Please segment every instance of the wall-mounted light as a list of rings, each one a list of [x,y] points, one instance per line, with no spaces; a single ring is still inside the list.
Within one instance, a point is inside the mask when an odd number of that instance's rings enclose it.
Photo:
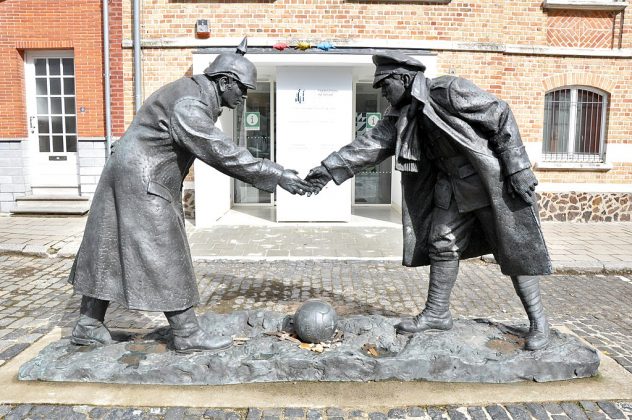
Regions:
[[[210,31],[207,19],[198,19],[196,23],[196,37],[199,38],[205,39],[210,37]]]

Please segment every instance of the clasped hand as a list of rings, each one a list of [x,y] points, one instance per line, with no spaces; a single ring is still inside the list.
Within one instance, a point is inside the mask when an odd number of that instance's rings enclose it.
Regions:
[[[307,194],[309,196],[313,193],[318,193],[312,184],[300,178],[297,171],[289,169],[284,170],[278,183],[278,185],[287,191],[294,195],[296,194],[303,195]]]
[[[332,178],[327,169],[322,166],[318,166],[310,170],[308,174],[304,180],[297,176],[298,172],[290,169],[284,170],[278,185],[290,193],[295,194],[311,196],[311,194],[318,194],[322,189]]]

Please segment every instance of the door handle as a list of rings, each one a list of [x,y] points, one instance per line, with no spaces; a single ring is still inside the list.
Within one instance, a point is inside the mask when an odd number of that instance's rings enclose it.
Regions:
[[[36,128],[35,121],[37,117],[35,116],[30,116],[29,120],[29,124],[30,128],[32,134],[36,132]]]

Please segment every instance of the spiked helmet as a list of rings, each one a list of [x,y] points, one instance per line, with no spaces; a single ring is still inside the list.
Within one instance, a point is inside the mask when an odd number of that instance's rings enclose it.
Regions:
[[[220,75],[232,77],[237,80],[250,89],[256,89],[257,72],[254,64],[244,57],[247,51],[247,38],[244,38],[234,53],[223,53],[217,56],[213,62],[203,72],[208,76],[215,76]]]

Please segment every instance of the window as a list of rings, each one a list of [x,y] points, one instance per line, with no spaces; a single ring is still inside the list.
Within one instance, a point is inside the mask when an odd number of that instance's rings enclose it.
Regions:
[[[581,87],[564,87],[547,93],[545,97],[543,156],[545,161],[596,162],[604,162],[604,153],[606,114],[608,105],[606,93],[597,89],[583,86]]]

